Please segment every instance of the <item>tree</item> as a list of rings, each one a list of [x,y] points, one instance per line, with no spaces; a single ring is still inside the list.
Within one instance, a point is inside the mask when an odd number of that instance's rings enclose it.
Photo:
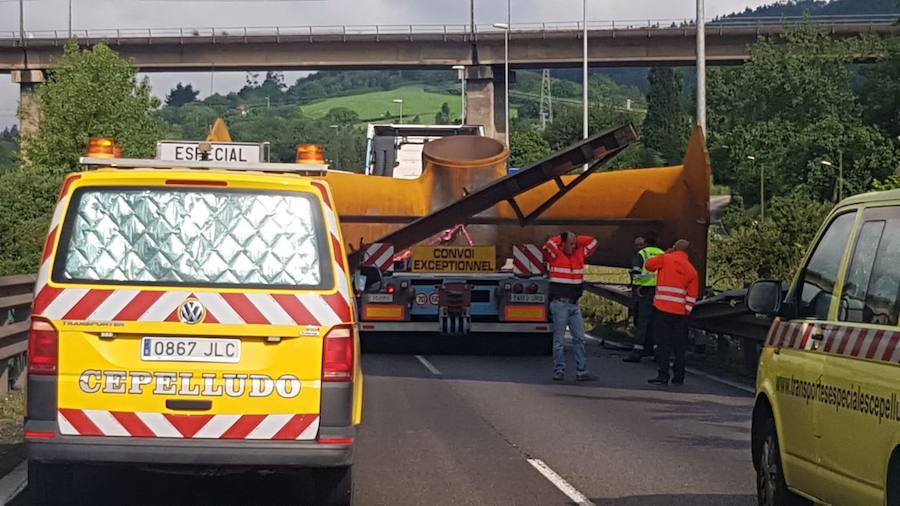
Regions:
[[[77,169],[79,156],[83,155],[87,140],[91,137],[113,137],[123,148],[125,155],[131,157],[152,157],[163,126],[156,111],[161,103],[151,93],[148,78],[138,81],[136,68],[103,43],[82,51],[75,42],[70,42],[45,83],[38,88],[36,96],[42,110],[39,125],[34,134],[23,137],[22,147],[26,169],[42,169],[58,175]]]
[[[435,124],[451,124],[451,111],[448,102],[444,102],[441,107],[441,109],[435,116]]]
[[[819,163],[824,160],[835,161],[841,155],[844,162],[845,194],[868,190],[873,179],[887,178],[900,163],[900,154],[895,144],[874,127],[863,123],[859,101],[853,91],[853,57],[865,48],[860,45],[872,43],[865,39],[836,41],[808,26],[787,35],[783,45],[771,40],[760,41],[751,48],[751,58],[744,66],[728,69],[714,69],[710,76],[710,112],[709,117],[711,154],[717,180],[731,186],[749,202],[758,202],[760,170],[765,176],[765,191],[769,196],[788,195],[799,188],[820,199],[832,199],[838,178],[833,168]]]
[[[10,170],[16,167],[18,163],[19,141],[19,134],[17,125],[0,130],[0,173]]]
[[[41,118],[35,133],[22,137],[23,164],[20,168],[0,175],[0,237],[16,239],[0,242],[0,273],[32,272],[37,269],[42,243],[40,231],[47,230],[53,205],[64,173],[79,169],[78,159],[84,152],[89,137],[113,137],[123,147],[126,157],[152,157],[163,127],[157,113],[159,100],[152,96],[147,79],[138,82],[135,68],[102,43],[82,52],[75,43],[69,43],[45,83],[38,88],[36,97],[41,107]]]
[[[681,74],[676,70],[669,67],[658,67],[651,69],[648,78],[650,86],[647,96],[648,107],[647,114],[642,127],[642,135],[645,145],[648,149],[658,152],[666,164],[677,164],[682,161],[688,138],[691,130],[690,117],[687,112],[683,95]]]
[[[770,279],[791,280],[821,223],[831,208],[830,204],[825,204],[797,191],[787,197],[775,197],[767,208],[765,223],[755,220],[755,213],[749,213],[740,206],[727,212],[724,220],[730,230],[727,236],[712,235],[711,239],[709,264],[711,284],[717,288],[724,289],[738,288],[758,279]]]
[[[864,79],[859,89],[860,98],[864,109],[864,119],[868,122],[877,125],[887,137],[896,138],[900,135],[900,41],[894,40],[890,45],[887,53],[878,64],[864,69],[862,73]]]
[[[582,112],[580,108],[569,108],[563,109],[560,113],[555,112],[554,122],[547,127],[543,134],[553,151],[562,149],[583,138]],[[589,117],[589,133],[596,134],[603,130],[630,122],[639,124],[639,115],[633,111],[625,111],[617,108],[606,106],[591,109]]]
[[[188,103],[195,102],[199,94],[199,91],[194,90],[191,83],[184,85],[180,82],[165,96],[165,104],[172,107],[180,107]]]
[[[324,118],[328,123],[339,125],[352,125],[359,122],[359,117],[358,113],[345,107],[337,107],[329,110],[329,111]]]
[[[550,145],[539,132],[532,130],[526,131],[513,131],[510,137],[510,166],[513,167],[523,168],[550,155],[552,151]]]

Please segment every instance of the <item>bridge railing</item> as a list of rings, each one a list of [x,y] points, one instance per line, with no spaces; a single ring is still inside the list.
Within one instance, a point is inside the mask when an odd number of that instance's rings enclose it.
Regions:
[[[438,35],[466,35],[472,32],[470,24],[390,24],[386,25],[333,25],[198,27],[157,28],[84,29],[72,30],[71,37],[80,40],[120,40],[136,41],[152,39],[187,39],[196,38],[231,41],[257,37],[322,36]],[[837,27],[843,25],[873,26],[895,24],[898,20],[898,14],[883,14],[824,16],[748,17],[714,18],[707,21],[708,26],[720,28],[770,28],[807,23],[828,27]],[[670,19],[597,20],[587,21],[587,29],[593,31],[666,30],[677,28],[691,28],[695,22],[691,19]],[[22,38],[22,32],[12,30],[0,32],[0,41],[17,44],[33,40],[62,42],[70,38],[68,30],[26,30]],[[583,21],[555,21],[514,23],[509,28],[512,33],[581,31],[584,27]],[[489,24],[475,24],[475,34],[501,34],[504,30]]]
[[[30,325],[33,286],[35,281],[35,275],[17,275],[13,276],[0,277],[0,395],[5,395],[10,387],[11,379],[15,383],[25,369],[25,355]]]

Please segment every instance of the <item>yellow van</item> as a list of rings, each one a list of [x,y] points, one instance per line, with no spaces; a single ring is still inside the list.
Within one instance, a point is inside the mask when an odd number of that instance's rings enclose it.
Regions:
[[[304,175],[315,167],[268,163],[184,162],[87,158],[85,164],[106,166],[66,178],[54,214],[37,280],[28,355],[28,395],[25,434],[30,459],[29,486],[49,502],[65,493],[73,463],[101,463],[224,469],[234,466],[279,470],[310,468],[320,503],[349,504],[354,436],[361,421],[362,379],[352,286],[332,195],[326,183]]]
[[[795,504],[806,499],[833,505],[900,505],[900,285],[900,189],[857,196],[842,201],[828,217],[790,290],[782,301],[782,283],[763,280],[754,284],[747,295],[748,308],[755,313],[775,315],[759,364],[752,432],[753,461],[757,471],[759,505]]]

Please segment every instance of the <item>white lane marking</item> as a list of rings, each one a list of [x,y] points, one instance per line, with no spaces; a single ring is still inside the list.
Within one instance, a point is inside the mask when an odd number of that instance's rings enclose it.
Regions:
[[[530,464],[549,481],[576,504],[580,506],[595,506],[595,504],[549,467],[541,459],[527,459],[528,463]]]
[[[27,460],[20,463],[9,473],[0,480],[0,504],[8,504],[26,488],[27,484]]]
[[[693,368],[687,368],[685,369],[687,373],[705,378],[712,381],[755,395],[756,393],[755,389],[739,383],[706,373]],[[630,349],[630,345],[621,342],[598,338],[592,335],[586,334],[586,339],[603,344],[607,344],[619,347],[625,349]]]
[[[441,376],[441,372],[431,363],[427,359],[420,355],[415,355],[416,359],[434,375],[437,376]]]
[[[686,372],[733,388],[755,395],[756,393],[755,389],[739,383],[722,378],[691,368],[685,367]]]

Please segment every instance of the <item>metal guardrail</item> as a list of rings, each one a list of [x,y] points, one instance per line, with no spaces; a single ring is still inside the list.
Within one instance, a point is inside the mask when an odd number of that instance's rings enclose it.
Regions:
[[[25,369],[25,359],[24,355],[27,350],[27,342],[30,324],[31,309],[33,297],[32,292],[36,277],[32,275],[16,275],[14,276],[0,277],[0,395],[7,394],[11,381],[15,383]]]
[[[419,35],[438,36],[455,35],[468,36],[472,33],[471,24],[418,24],[398,25],[334,25],[201,27],[84,29],[72,30],[70,35],[68,29],[23,31],[0,31],[0,41],[20,43],[35,40],[64,41],[70,38],[81,40],[114,40],[120,42],[124,39],[130,42],[154,39],[178,39],[182,41],[199,38],[216,40],[223,39],[231,42],[261,37],[273,37],[278,41],[281,37],[348,36],[411,36]],[[843,25],[873,26],[895,24],[898,20],[898,13],[863,15],[713,18],[707,21],[707,27],[724,28],[762,28],[809,23],[826,27],[837,27]],[[593,31],[668,30],[691,28],[695,22],[691,19],[669,19],[617,20],[587,21],[587,29]],[[537,22],[513,23],[510,28],[511,33],[582,31],[584,26],[583,21],[564,21],[560,22]],[[476,24],[474,32],[476,36],[480,34],[501,34],[505,31],[490,24]]]
[[[743,364],[747,370],[752,371],[756,368],[761,347],[767,336],[772,320],[768,318],[763,318],[749,312],[744,301],[747,290],[734,290],[720,293],[703,299],[694,307],[689,323],[691,329],[700,330],[718,336],[728,336],[742,340]],[[629,285],[610,283],[585,283],[586,290],[599,296],[628,307],[632,306],[632,298]]]

